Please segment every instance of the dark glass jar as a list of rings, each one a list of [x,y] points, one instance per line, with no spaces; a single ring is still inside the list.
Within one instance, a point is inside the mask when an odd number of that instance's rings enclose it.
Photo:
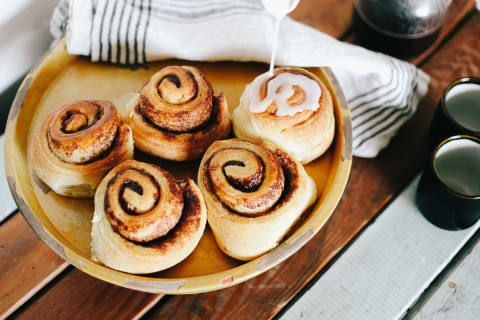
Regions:
[[[437,37],[443,23],[450,0],[355,0],[355,11],[357,26],[359,29],[359,39],[362,44],[371,49],[384,52],[399,57],[407,57],[419,54],[431,45]]]

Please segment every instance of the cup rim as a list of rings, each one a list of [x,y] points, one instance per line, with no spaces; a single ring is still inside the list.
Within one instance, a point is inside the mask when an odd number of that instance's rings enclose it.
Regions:
[[[468,129],[457,123],[451,115],[448,110],[446,101],[446,97],[451,89],[456,86],[461,84],[472,83],[480,85],[480,77],[472,76],[464,76],[466,77],[461,77],[454,80],[449,83],[444,89],[441,96],[441,105],[443,113],[446,117],[456,128],[465,132],[480,136],[480,130],[474,130]]]
[[[452,141],[459,140],[467,139],[475,142],[480,145],[480,139],[474,136],[466,135],[455,135],[445,139],[436,146],[432,154],[431,160],[431,164],[434,173],[436,177],[446,190],[456,196],[465,199],[472,200],[476,200],[480,199],[480,194],[470,195],[466,195],[458,192],[454,190],[442,181],[439,174],[435,163],[436,155],[442,146]]]

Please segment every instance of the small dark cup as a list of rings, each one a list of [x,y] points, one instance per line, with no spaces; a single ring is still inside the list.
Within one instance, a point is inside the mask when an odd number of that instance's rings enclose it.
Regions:
[[[474,224],[480,217],[480,139],[472,136],[459,135],[445,139],[435,149],[430,160],[421,177],[416,194],[416,201],[419,208],[424,217],[433,224],[441,228],[451,230],[458,230],[467,228]]]
[[[469,76],[460,78],[450,82],[444,90],[432,122],[429,146],[430,151],[433,151],[438,144],[446,138],[455,135],[467,135],[480,137],[480,77]]]

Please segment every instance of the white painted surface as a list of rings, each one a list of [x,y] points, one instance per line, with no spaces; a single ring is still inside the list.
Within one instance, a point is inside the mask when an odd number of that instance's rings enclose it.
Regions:
[[[476,320],[480,318],[480,241],[474,247],[470,254],[467,255],[462,262],[447,278],[444,282],[420,310],[418,314],[413,318],[416,320]]]
[[[54,7],[58,0],[20,0],[18,1],[0,1],[0,68],[2,75],[0,78],[0,93],[4,90],[12,83],[18,79],[30,69],[31,67],[48,48],[53,39],[49,32],[49,21]]]
[[[480,226],[480,222],[467,230],[459,231],[446,231],[429,224],[419,212],[414,202],[414,196],[418,182],[418,178],[393,201],[380,216],[342,255],[320,278],[281,318],[282,320],[291,319],[340,319],[344,320],[385,319],[399,319],[417,299],[439,273]]]
[[[9,215],[17,209],[16,205],[14,202],[9,189],[5,175],[5,170],[4,147],[4,135],[1,135],[0,138],[0,222],[2,221]]]
[[[479,226],[479,224],[466,231],[456,232],[443,231],[428,224],[419,213],[412,202],[417,180],[408,189],[404,191],[317,282],[281,319],[392,319],[399,318],[450,260],[453,256]],[[0,65],[2,73],[0,92],[26,72],[48,47],[51,40],[48,30],[48,23],[55,0],[22,0],[15,2],[8,1],[0,3],[0,40],[4,45],[0,46]],[[480,282],[480,244],[475,249],[427,303],[415,319],[479,319],[480,291],[477,286]],[[4,137],[0,136],[0,222],[16,209],[5,178],[4,167]],[[457,283],[454,290],[449,283]]]
[[[30,0],[18,0],[14,1],[9,1],[7,4],[6,2],[1,4],[2,10],[0,10],[0,25],[2,25],[9,20],[13,18],[32,1]]]
[[[26,73],[31,67],[44,53],[48,48],[53,39],[49,32],[49,21],[54,7],[59,0],[20,0],[16,1],[0,1],[0,68],[2,75],[0,78],[0,93]],[[4,158],[4,138],[2,134],[0,138],[0,222],[4,220],[9,214],[16,210],[16,206],[13,200],[5,177]]]

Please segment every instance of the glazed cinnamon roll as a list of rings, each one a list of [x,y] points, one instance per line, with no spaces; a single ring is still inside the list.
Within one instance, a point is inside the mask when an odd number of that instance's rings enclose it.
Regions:
[[[235,109],[232,120],[235,135],[240,138],[250,139],[258,142],[267,141],[282,148],[302,163],[308,163],[322,155],[332,143],[335,130],[335,121],[331,96],[328,89],[318,77],[304,69],[290,67],[276,68],[273,75],[266,73],[257,77],[251,84],[247,85],[241,97],[239,106]]]
[[[281,240],[301,215],[316,200],[316,188],[315,184],[305,171],[302,165],[281,149],[271,146],[266,147],[249,141],[238,139],[232,139],[214,142],[207,150],[201,162],[198,175],[198,183],[207,203],[209,224],[221,249],[228,255],[241,260],[250,260],[274,248]]]
[[[114,168],[107,174],[100,184],[95,195],[95,210],[92,222],[92,258],[114,269],[126,272],[139,274],[156,272],[171,267],[186,258],[196,247],[204,231],[207,218],[205,202],[200,190],[192,180],[178,181],[168,172],[157,166],[132,160],[127,160]]]
[[[180,161],[198,159],[212,142],[227,137],[230,131],[230,121],[226,99],[223,94],[214,97],[211,85],[198,69],[190,66],[170,66],[161,70],[152,76],[143,87],[140,95],[136,95],[129,104],[130,114],[128,121],[131,126],[136,147],[145,152],[166,159]]]
[[[58,194],[73,197],[93,197],[100,181],[111,168],[127,159],[133,158],[133,141],[130,128],[122,120],[115,106],[109,101],[78,101],[65,105],[48,115],[33,138],[31,164],[37,176]]]

